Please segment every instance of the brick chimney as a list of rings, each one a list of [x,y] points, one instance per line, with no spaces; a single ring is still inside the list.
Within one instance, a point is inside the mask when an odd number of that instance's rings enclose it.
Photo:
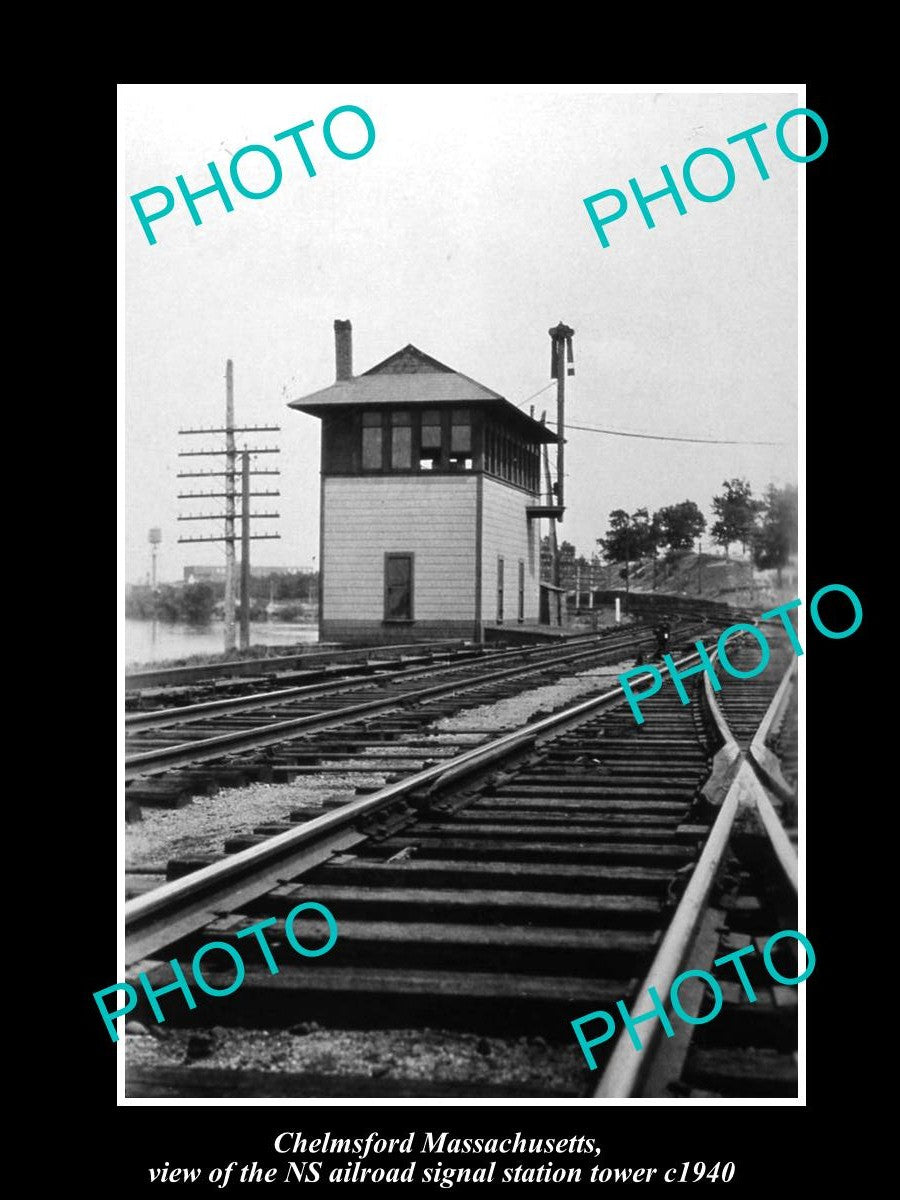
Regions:
[[[336,382],[351,380],[352,376],[352,326],[350,320],[334,320],[336,367]]]

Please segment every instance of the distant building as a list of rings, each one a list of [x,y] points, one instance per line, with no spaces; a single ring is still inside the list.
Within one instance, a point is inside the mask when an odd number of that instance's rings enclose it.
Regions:
[[[189,584],[203,582],[224,581],[226,572],[224,565],[194,565],[183,567],[183,584]],[[315,567],[286,566],[278,566],[268,567],[251,565],[251,577],[258,578],[266,578],[271,575],[282,576],[305,573],[310,574],[314,573]]]
[[[322,420],[320,550],[320,638],[344,642],[409,641],[440,637],[483,638],[485,627],[538,624],[540,559],[538,519],[555,511],[540,504],[541,446],[557,442],[556,435],[492,390],[408,345],[359,376],[353,376],[350,321],[335,321],[336,383],[289,405]]]
[[[196,565],[183,567],[183,583],[188,584],[225,580],[226,570],[224,565]]]

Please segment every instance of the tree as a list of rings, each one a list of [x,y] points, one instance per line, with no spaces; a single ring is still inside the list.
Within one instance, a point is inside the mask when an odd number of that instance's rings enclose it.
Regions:
[[[753,498],[749,482],[741,478],[735,478],[729,481],[723,481],[724,493],[713,498],[712,505],[717,518],[711,529],[711,535],[714,541],[724,547],[726,559],[730,542],[739,541],[744,549],[751,540],[756,524],[757,516],[762,506],[761,502]]]
[[[659,544],[668,546],[671,551],[692,549],[695,540],[706,530],[706,520],[696,503],[690,500],[686,500],[677,504],[664,507],[656,512],[653,519],[659,533]]]
[[[149,619],[154,613],[154,599],[153,592],[149,585],[133,585],[126,588],[125,614],[128,619]]]
[[[770,484],[760,505],[762,514],[760,525],[754,532],[752,540],[753,563],[760,568],[777,568],[777,579],[781,586],[781,571],[791,555],[797,553],[798,539],[798,491],[796,485],[789,485],[780,489]]]
[[[646,508],[640,508],[630,515],[620,508],[611,512],[609,518],[609,531],[605,538],[596,539],[603,550],[607,562],[628,562],[645,556],[654,554],[659,544],[659,531]]]
[[[632,535],[637,547],[636,553],[640,557],[655,555],[660,543],[660,536],[658,527],[646,508],[639,508],[632,515],[631,521],[632,529]]]
[[[172,623],[184,620],[183,599],[183,589],[174,587],[170,585],[163,585],[158,589],[156,613],[162,621]]]
[[[182,594],[182,603],[183,619],[189,623],[200,625],[209,623],[213,613],[215,601],[215,595],[214,590],[210,584],[203,582],[184,586]]]
[[[598,544],[602,549],[606,562],[622,562],[626,560],[628,550],[627,543],[628,526],[630,521],[629,514],[620,508],[610,513],[608,532],[605,537],[596,539]]]
[[[302,571],[286,574],[270,575],[269,580],[274,582],[274,599],[279,600],[308,600],[314,593],[315,572]],[[271,583],[266,582],[267,591]]]

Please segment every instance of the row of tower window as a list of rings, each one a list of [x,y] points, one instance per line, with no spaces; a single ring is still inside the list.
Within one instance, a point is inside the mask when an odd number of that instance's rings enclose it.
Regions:
[[[451,471],[469,471],[483,467],[486,472],[533,492],[539,491],[540,465],[540,449],[490,421],[483,424],[483,456],[476,462],[471,413],[468,408],[455,409],[367,411],[362,413],[361,465],[364,472]]]
[[[392,471],[408,471],[413,469],[414,455],[419,470],[436,470],[444,467],[455,470],[468,470],[472,468],[472,438],[471,417],[468,409],[451,410],[448,421],[440,410],[425,410],[415,414],[410,410],[392,410],[388,412],[363,412],[362,417],[362,468],[366,471],[383,471],[386,460]]]
[[[484,462],[486,471],[532,492],[540,492],[540,449],[535,445],[527,442],[488,421],[485,426]]]

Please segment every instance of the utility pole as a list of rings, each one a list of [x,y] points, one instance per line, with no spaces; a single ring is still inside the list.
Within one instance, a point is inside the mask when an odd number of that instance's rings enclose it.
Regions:
[[[248,450],[242,453],[242,488],[241,533],[242,554],[241,561],[241,608],[240,631],[240,649],[245,652],[250,646],[250,609],[251,605],[250,588],[250,458]]]
[[[547,443],[542,446],[542,457],[547,498],[543,514],[549,521],[549,539],[551,554],[551,584],[556,589],[560,588],[560,569],[556,522],[562,520],[565,509],[564,500],[565,476],[564,454],[565,438],[565,382],[567,374],[574,375],[574,367],[566,365],[573,362],[572,340],[575,330],[561,323],[548,331],[551,338],[551,359],[550,376],[557,381],[557,480],[555,486],[551,481]],[[561,593],[558,589],[555,593],[559,625],[563,625],[563,613]],[[541,423],[546,423],[546,410],[541,416]]]
[[[629,611],[630,566],[631,530],[631,517],[626,517],[626,554],[625,577],[625,601],[624,610],[627,615]]]
[[[549,537],[551,560],[551,572],[550,581],[554,588],[558,588],[560,584],[559,554],[555,518],[551,516],[549,520]],[[548,506],[552,506],[553,501],[549,462],[548,446],[544,442],[542,449],[545,483],[548,495]],[[561,626],[561,609],[559,603],[559,593],[555,592],[558,622]],[[542,424],[546,417],[546,411],[542,415]]]
[[[589,575],[590,588],[588,605],[591,621],[591,629],[596,632],[598,621],[598,615],[595,609],[595,600],[596,574],[597,558],[596,553],[592,553],[590,564]]]
[[[233,386],[233,361],[228,359],[226,365],[226,476],[225,499],[225,614],[224,648],[226,653],[235,650],[235,549],[234,545],[235,491],[234,393]]]
[[[698,539],[698,594],[702,594],[702,539]]]
[[[222,428],[192,428],[179,430],[179,435],[225,434],[225,449],[211,449],[179,452],[179,457],[224,456],[227,464],[224,471],[179,472],[177,478],[224,479],[224,491],[178,493],[178,499],[220,498],[225,500],[224,513],[178,515],[178,521],[224,520],[224,536],[179,537],[179,543],[224,542],[226,567],[224,648],[227,653],[235,649],[236,481],[238,473],[235,434],[255,432],[279,432],[279,426],[259,426],[237,427],[234,422],[233,362],[229,358],[226,365],[226,425]],[[249,649],[249,569],[249,541],[278,539],[280,534],[250,534],[250,519],[276,519],[281,515],[277,512],[250,513],[250,497],[278,497],[278,490],[250,491],[249,476],[280,475],[277,469],[250,469],[250,454],[280,453],[277,447],[245,447],[243,451],[240,471],[242,482],[241,536],[242,548],[242,583],[241,650]]]
[[[557,488],[556,499],[560,511],[558,519],[562,522],[564,509],[565,453],[565,382],[567,375],[574,375],[574,366],[566,365],[573,363],[573,345],[574,330],[561,322],[556,326],[548,331],[551,338],[551,378],[557,379]]]

